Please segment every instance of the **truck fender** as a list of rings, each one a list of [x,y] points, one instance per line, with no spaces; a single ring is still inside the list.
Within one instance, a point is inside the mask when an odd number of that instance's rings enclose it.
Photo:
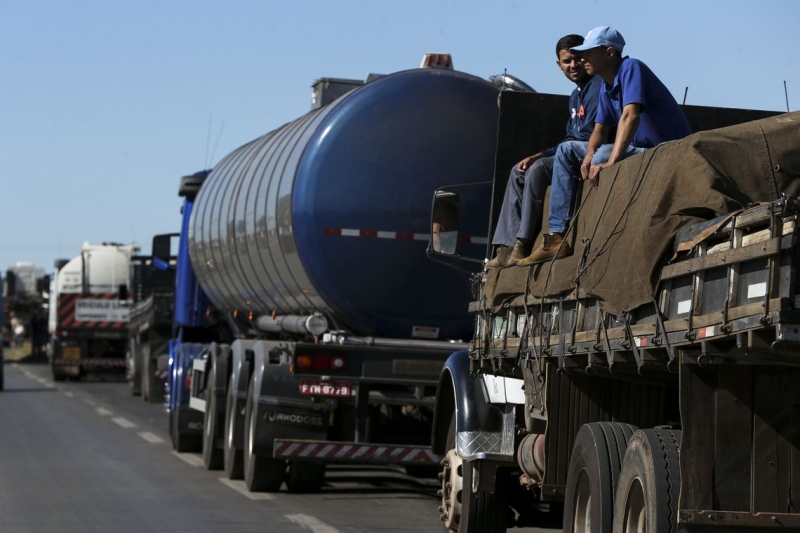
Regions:
[[[269,341],[257,341],[254,346],[253,370],[254,390],[253,406],[256,405],[258,423],[255,431],[253,447],[260,454],[272,455],[274,438],[290,439],[323,440],[327,438],[328,423],[330,410],[329,403],[325,401],[314,401],[300,394],[298,378],[291,372],[291,364],[294,347],[293,343]]]
[[[512,405],[490,403],[482,378],[470,374],[470,359],[468,350],[455,352],[447,359],[440,376],[436,395],[432,439],[432,450],[439,455],[445,455],[447,451],[447,435],[451,419],[455,412],[457,452],[466,460],[488,458],[502,460],[511,460],[513,456],[513,430],[511,434],[510,447],[507,439],[502,439],[502,445],[490,449],[480,448],[465,448],[460,437],[464,437],[468,434],[488,434],[503,435],[505,427],[510,423],[513,429],[514,417]]]
[[[230,368],[231,346],[226,344],[211,343],[208,348],[208,361],[209,369],[214,368],[214,383],[206,383],[206,390],[218,397],[224,398],[226,394],[230,375]],[[224,409],[224,400],[221,407]],[[205,374],[210,376],[210,371]]]

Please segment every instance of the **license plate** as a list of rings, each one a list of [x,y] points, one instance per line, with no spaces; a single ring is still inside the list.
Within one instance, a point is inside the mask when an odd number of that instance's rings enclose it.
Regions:
[[[62,360],[79,360],[81,354],[80,347],[62,347]]]
[[[316,380],[302,379],[299,384],[299,393],[306,395],[336,397],[349,397],[351,393],[351,387],[349,382],[339,382]]]

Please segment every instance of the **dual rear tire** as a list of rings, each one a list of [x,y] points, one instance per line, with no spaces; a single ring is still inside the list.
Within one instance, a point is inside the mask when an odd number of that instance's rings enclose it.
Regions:
[[[564,511],[564,531],[578,533],[593,531],[612,531],[616,533],[677,533],[677,508],[680,485],[679,452],[681,431],[661,428],[640,430],[631,425],[611,422],[598,422],[584,425],[576,436],[568,472]]]

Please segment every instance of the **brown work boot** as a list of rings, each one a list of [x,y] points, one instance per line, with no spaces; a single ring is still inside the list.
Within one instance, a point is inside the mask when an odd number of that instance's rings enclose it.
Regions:
[[[521,240],[517,240],[507,261],[505,266],[508,267],[516,265],[520,261],[526,258],[531,252],[532,244],[529,240],[527,243],[523,243]]]
[[[559,233],[549,233],[544,235],[542,245],[534,251],[531,255],[517,263],[517,266],[527,266],[542,262],[555,257],[563,257],[572,255],[573,252],[568,242],[564,242],[563,234]]]
[[[496,254],[494,258],[486,263],[485,266],[487,268],[501,268],[506,266],[509,257],[512,249],[511,247],[504,245],[498,245]]]

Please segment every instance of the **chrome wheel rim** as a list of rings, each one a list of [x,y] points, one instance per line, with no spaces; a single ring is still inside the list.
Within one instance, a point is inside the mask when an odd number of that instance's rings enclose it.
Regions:
[[[575,488],[573,511],[573,524],[572,531],[578,533],[591,532],[592,528],[591,521],[591,511],[592,499],[588,474],[584,468],[579,473]]]
[[[442,487],[441,492],[442,500],[441,513],[440,517],[447,529],[453,531],[457,531],[459,527],[461,516],[463,493],[463,461],[454,448],[449,451],[441,462],[443,468],[440,474],[442,481]]]
[[[639,479],[634,479],[631,483],[627,494],[624,518],[623,529],[623,533],[646,533],[646,522],[645,499],[642,486]]]

